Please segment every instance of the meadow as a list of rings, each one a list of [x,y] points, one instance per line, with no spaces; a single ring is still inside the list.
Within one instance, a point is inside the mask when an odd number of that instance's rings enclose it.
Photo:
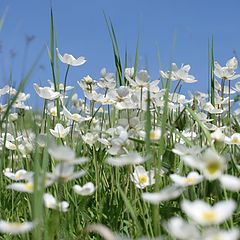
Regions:
[[[114,54],[115,68],[113,72],[109,72],[103,66],[98,79],[91,78],[91,73],[78,81],[78,88],[70,86],[68,76],[72,68],[83,68],[86,61],[85,57],[63,52],[57,46],[53,16],[51,14],[50,29],[50,44],[47,49],[49,57],[49,67],[52,72],[51,81],[46,81],[43,86],[35,82],[32,87],[43,103],[41,113],[29,105],[30,94],[23,92],[36,65],[35,61],[16,89],[10,83],[0,88],[0,159],[1,217],[0,224],[0,239],[80,239],[102,239],[111,240],[128,239],[237,240],[240,236],[240,195],[240,110],[238,106],[240,87],[240,74],[237,57],[233,57],[220,64],[214,57],[213,43],[209,44],[209,86],[205,93],[197,91],[193,92],[188,96],[181,93],[182,86],[197,82],[189,64],[178,66],[174,62],[166,69],[160,69],[158,80],[152,79],[146,69],[138,69],[138,45],[136,49],[134,66],[128,66],[127,61],[120,58],[115,30],[110,20],[106,19]],[[59,75],[59,69],[65,69],[65,75]]]

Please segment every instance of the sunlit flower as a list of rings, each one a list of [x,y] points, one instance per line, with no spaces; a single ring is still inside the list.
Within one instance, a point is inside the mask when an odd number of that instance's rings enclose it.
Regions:
[[[70,164],[82,164],[87,162],[88,160],[87,158],[83,157],[77,158],[76,155],[75,151],[70,148],[66,146],[63,146],[53,145],[49,147],[48,151],[52,158],[53,158],[58,161],[63,162]]]
[[[93,78],[89,75],[88,75],[84,77],[82,77],[84,78],[79,81],[78,82],[79,86],[85,91],[83,92],[90,92],[90,93],[96,90],[97,88],[97,81],[92,79]]]
[[[232,200],[228,200],[219,202],[212,206],[200,200],[196,200],[192,202],[187,200],[185,200],[181,203],[181,207],[184,212],[197,223],[203,225],[209,225],[220,224],[226,220],[231,217],[236,207],[236,203]]]
[[[166,72],[160,71],[161,77],[166,79],[177,80],[181,80],[186,83],[192,83],[197,82],[197,81],[194,76],[190,75],[189,76],[190,67],[191,69],[190,65],[182,65],[179,69],[175,63],[172,63],[171,70]]]
[[[189,148],[185,145],[180,143],[176,143],[173,149],[172,150],[174,153],[180,156],[192,155],[196,155],[200,153],[202,150],[199,146],[195,146],[191,148]]]
[[[114,77],[114,73],[107,73],[106,68],[103,68],[101,71],[101,77],[98,83],[97,83],[99,87],[107,89],[114,89],[116,85],[116,82]]]
[[[239,74],[236,74],[235,69],[237,68],[238,64],[238,62],[236,58],[234,56],[233,58],[227,61],[226,66],[222,67],[219,63],[215,61],[214,66],[214,74],[219,78],[226,80],[233,80],[239,78],[240,76]]]
[[[171,185],[173,186],[168,186],[164,188],[159,192],[152,192],[154,193],[147,192],[142,194],[142,196],[143,200],[154,204],[157,204],[161,202],[171,200],[177,198],[182,194],[183,190],[184,189],[175,185]]]
[[[227,190],[235,192],[239,192],[240,190],[240,178],[238,178],[234,176],[226,174],[227,175],[222,175],[219,179],[220,182],[222,187]]]
[[[217,91],[222,92],[222,89],[224,94],[230,94],[228,93],[233,94],[236,92],[235,90],[231,88],[229,90],[229,86],[228,85],[224,85],[223,88],[220,83],[216,80],[215,81],[215,85],[214,85],[216,90],[219,90]]]
[[[199,163],[202,171],[205,178],[211,181],[212,180],[214,180],[218,178],[222,175],[222,173],[226,166],[224,158],[221,156],[215,151],[210,148],[208,148],[203,154],[201,159]]]
[[[150,140],[157,141],[161,138],[161,129],[157,128],[156,129],[152,129],[150,132],[150,136],[149,134]]]
[[[203,107],[203,109],[211,114],[219,114],[223,113],[223,110],[221,109],[216,108],[209,102],[207,102]]]
[[[22,234],[30,231],[34,228],[35,224],[32,222],[25,222],[21,223],[15,222],[10,222],[2,220],[0,220],[0,232],[2,233],[13,234],[11,235]]]
[[[36,92],[39,96],[40,97],[44,99],[51,100],[57,99],[61,94],[58,92],[53,91],[52,88],[48,87],[40,87],[38,84],[34,83],[33,86]]]
[[[108,91],[107,96],[108,98],[113,100],[116,104],[116,108],[120,110],[125,109],[132,109],[136,108],[136,106],[133,102],[131,98],[130,91],[129,87],[125,86],[121,86],[117,89],[113,89]]]
[[[139,88],[147,87],[149,84],[150,77],[147,71],[148,70],[141,70],[137,73],[136,78],[135,80],[134,80],[130,78],[127,78],[127,79],[132,86],[135,87],[141,87]],[[128,76],[127,74],[126,76]]]
[[[235,133],[229,138],[230,137],[225,137],[225,142],[226,144],[235,145],[240,145],[240,133]]]
[[[14,183],[10,184],[5,188],[17,191],[22,192],[32,193],[34,190],[34,182],[31,180],[25,183]]]
[[[32,178],[33,173],[31,172],[26,171],[25,169],[21,169],[17,171],[14,173],[13,174],[12,169],[8,168],[6,168],[3,172],[5,176],[12,180],[17,181],[22,180],[26,180],[30,178],[31,176]]]
[[[201,175],[197,172],[190,172],[187,176],[187,177],[180,176],[176,174],[171,174],[170,177],[172,181],[176,184],[180,186],[188,186],[195,185],[199,183],[203,180],[203,176]]]
[[[74,185],[73,188],[74,192],[78,194],[78,195],[85,196],[92,195],[95,191],[95,187],[93,183],[91,182],[89,182],[83,185],[84,186]]]
[[[10,150],[16,150],[17,147],[16,146],[14,136],[13,138],[12,134],[8,133],[5,135],[5,133],[2,133],[2,137],[0,139],[0,144],[3,145],[3,143],[5,147]]]
[[[82,170],[78,171],[74,171],[75,168],[74,165],[68,163],[62,162],[61,162],[57,164],[53,170],[53,171],[50,175],[53,181],[58,181],[67,182],[72,180],[77,179],[85,175],[86,173],[86,171]]]
[[[107,163],[111,165],[121,167],[119,166],[132,165],[140,164],[146,161],[139,153],[135,152],[130,152],[130,153],[123,155],[122,155],[118,157],[111,157],[107,159]]]
[[[179,217],[173,217],[167,222],[166,227],[166,228],[170,235],[177,239],[188,240],[196,239],[200,239],[200,234],[196,226],[190,224]]]
[[[134,75],[134,67],[130,67],[132,68],[125,68],[124,73],[125,76],[128,81],[129,78],[132,79]]]
[[[62,124],[58,123],[57,123],[54,129],[50,129],[50,131],[53,136],[57,138],[65,138],[69,133],[71,129],[70,127],[64,128]]]
[[[135,184],[137,188],[141,188],[142,189],[146,187],[154,184],[155,182],[154,176],[155,176],[154,170],[148,171],[147,172],[143,166],[136,166],[134,171],[130,176],[131,181]]]
[[[99,136],[97,135],[99,134],[96,134],[88,132],[89,133],[87,133],[84,135],[82,135],[82,138],[85,143],[91,146],[95,143],[97,142]]]
[[[109,132],[112,136],[112,140],[111,138],[110,143],[111,147],[108,149],[108,153],[112,155],[117,155],[126,153],[126,147],[128,143],[128,132],[122,126],[118,126],[118,127],[112,129],[108,129],[108,134]]]
[[[6,94],[14,95],[18,92],[16,90],[8,85],[6,85],[2,88],[0,88],[0,96],[2,96]]]
[[[44,199],[44,203],[45,207],[52,209],[56,209],[62,212],[66,212],[68,211],[69,203],[65,201],[58,202],[56,199],[57,198],[54,198],[52,194],[48,193],[44,193],[43,198]]]
[[[227,230],[214,229],[210,228],[212,229],[207,229],[203,234],[202,239],[205,240],[238,240],[240,236],[240,232],[239,229],[234,228],[226,231]]]
[[[73,114],[69,112],[65,106],[63,106],[63,112],[64,116],[68,119],[79,123],[90,120],[92,118],[90,117],[84,117],[77,113],[73,113]]]
[[[222,133],[222,129],[218,128],[212,133],[211,134],[212,139],[219,142],[223,142],[225,140],[225,136],[223,132]]]
[[[75,58],[70,54],[66,53],[62,56],[59,51],[57,47],[56,49],[58,57],[60,60],[62,62],[69,65],[74,66],[78,66],[82,65],[86,62],[85,58],[81,56],[78,58],[77,59]]]
[[[56,88],[60,91],[64,91],[64,84],[63,83],[59,83],[58,88]],[[53,89],[51,90],[55,90],[55,88],[54,83],[50,80],[48,80],[49,83],[51,88]],[[68,91],[73,89],[75,87],[71,86],[66,86],[65,89],[65,91]]]
[[[16,113],[13,113],[9,114],[9,120],[13,122],[17,120],[18,118],[18,114]]]

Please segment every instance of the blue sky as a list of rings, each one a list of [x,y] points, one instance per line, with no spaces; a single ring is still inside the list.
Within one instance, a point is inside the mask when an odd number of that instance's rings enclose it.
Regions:
[[[86,57],[88,63],[79,67],[75,67],[70,70],[69,83],[73,85],[85,75],[90,74],[93,78],[98,79],[101,68],[106,67],[110,72],[114,72],[114,65],[111,44],[103,14],[103,10],[111,19],[115,28],[119,44],[120,51],[123,57],[126,47],[129,55],[129,63],[133,62],[138,33],[140,37],[139,52],[140,56],[139,69],[147,67],[153,80],[159,77],[160,68],[157,56],[158,48],[160,55],[161,69],[167,70],[170,62],[176,62],[179,66],[183,63],[192,65],[190,73],[200,80],[196,84],[183,86],[184,90],[195,90],[207,91],[208,63],[208,40],[214,35],[215,57],[222,65],[234,55],[234,50],[240,57],[240,0],[219,1],[213,0],[135,0],[68,0],[44,0],[40,1],[34,0],[0,0],[0,14],[6,12],[5,23],[0,35],[1,48],[0,59],[1,67],[0,71],[1,87],[7,79],[11,65],[13,70],[13,78],[16,83],[20,80],[23,70],[28,68],[35,58],[43,45],[49,45],[50,8],[52,4],[56,25],[59,50],[63,53],[68,52],[77,57],[81,55]],[[32,93],[32,84],[36,82],[47,86],[47,79],[51,79],[50,66],[46,52],[39,62],[45,68],[38,68],[30,80],[26,90]],[[27,57],[24,57],[25,35],[34,35],[36,39],[30,44]],[[16,56],[13,62],[9,56],[11,50],[16,51]],[[66,66],[60,63],[61,72],[63,76]]]

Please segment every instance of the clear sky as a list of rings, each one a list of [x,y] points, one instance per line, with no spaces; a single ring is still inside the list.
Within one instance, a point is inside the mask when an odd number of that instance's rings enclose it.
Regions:
[[[214,35],[215,57],[222,65],[234,55],[234,50],[240,57],[240,0],[164,0],[53,0],[0,0],[0,14],[5,14],[5,23],[0,33],[1,52],[0,57],[0,87],[7,81],[12,62],[10,52],[16,52],[13,64],[13,78],[16,83],[20,80],[23,69],[27,70],[43,45],[49,44],[50,8],[52,4],[56,24],[58,44],[61,53],[70,53],[77,57],[81,55],[86,57],[88,63],[79,67],[74,67],[70,70],[69,83],[73,85],[85,75],[90,74],[93,78],[98,79],[101,68],[106,67],[110,72],[114,72],[114,64],[111,43],[104,18],[103,11],[111,18],[115,28],[122,57],[123,58],[126,47],[129,55],[129,63],[133,62],[138,33],[140,37],[139,52],[140,56],[139,69],[147,67],[153,80],[159,77],[160,66],[162,70],[167,70],[171,61],[175,62],[179,65],[188,63],[192,67],[190,73],[200,81],[190,86],[185,84],[184,89],[207,91],[208,63],[208,40]],[[41,59],[39,68],[35,72],[30,81],[26,90],[32,93],[32,84],[36,82],[46,86],[47,79],[51,79],[51,75],[49,62],[46,52]],[[29,47],[28,54],[24,56],[25,36],[36,36]],[[59,64],[63,76],[66,66]],[[161,65],[159,66],[157,54],[159,48]]]

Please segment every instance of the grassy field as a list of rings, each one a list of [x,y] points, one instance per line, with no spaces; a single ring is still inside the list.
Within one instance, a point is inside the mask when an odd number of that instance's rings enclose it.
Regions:
[[[44,99],[44,105],[40,113],[28,106],[30,95],[23,92],[37,63],[33,64],[16,90],[10,85],[0,86],[0,159],[0,180],[1,196],[0,200],[1,216],[0,225],[1,239],[104,239],[108,240],[127,239],[178,239],[239,240],[240,210],[239,204],[240,200],[240,112],[237,104],[240,90],[238,60],[234,57],[221,65],[214,59],[213,46],[209,47],[209,87],[204,94],[197,91],[188,96],[181,94],[181,86],[197,82],[188,65],[178,66],[173,62],[167,71],[161,70],[158,80],[151,79],[147,70],[138,69],[138,46],[136,46],[135,66],[129,66],[120,59],[117,41],[111,21],[106,20],[112,43],[116,68],[112,74],[103,68],[97,81],[88,75],[79,81],[77,89],[68,85],[68,74],[71,68],[81,68],[86,61],[84,57],[74,57],[67,53],[63,55],[56,45],[54,21],[51,14],[51,28],[50,45],[48,49],[52,82],[47,82],[43,87],[36,83],[32,86],[40,99]],[[59,76],[59,68],[67,69],[64,76]]]

